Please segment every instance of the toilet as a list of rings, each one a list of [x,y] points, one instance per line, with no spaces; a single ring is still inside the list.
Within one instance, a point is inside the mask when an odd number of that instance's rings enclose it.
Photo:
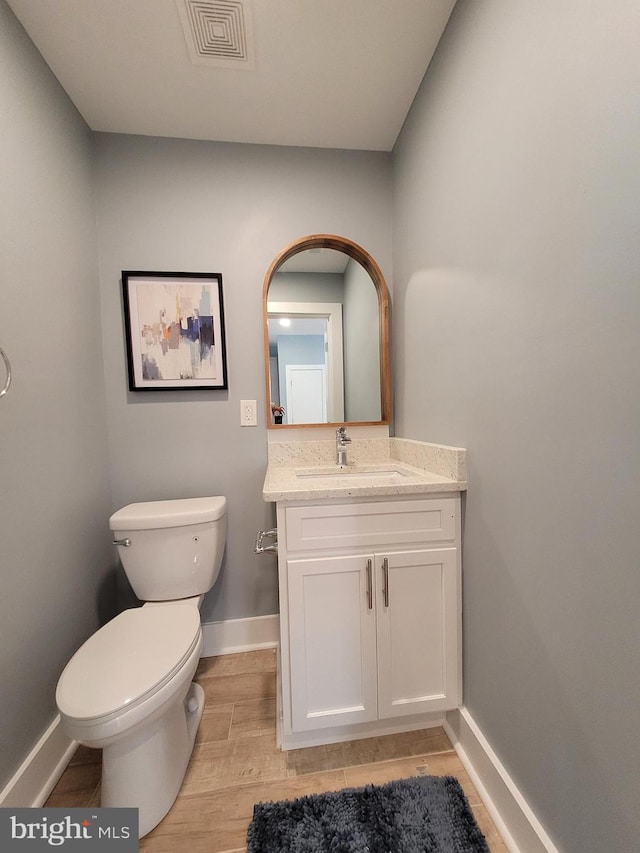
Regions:
[[[114,513],[108,522],[125,572],[137,597],[146,603],[141,607],[125,610],[90,637],[68,662],[57,684],[56,700],[64,732],[79,743],[103,750],[101,807],[138,807],[140,838],[152,830],[168,812],[180,790],[204,707],[204,691],[193,680],[203,644],[199,608],[205,593],[212,588],[219,574],[226,537],[226,497],[218,496],[131,504]]]

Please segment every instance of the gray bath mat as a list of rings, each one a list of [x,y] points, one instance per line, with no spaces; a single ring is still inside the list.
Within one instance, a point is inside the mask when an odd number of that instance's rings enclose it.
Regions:
[[[472,811],[457,780],[453,777],[424,776],[391,782],[380,786],[373,785],[308,796],[289,801],[256,804],[247,837],[247,853],[368,853],[489,853],[489,848],[473,817]]]

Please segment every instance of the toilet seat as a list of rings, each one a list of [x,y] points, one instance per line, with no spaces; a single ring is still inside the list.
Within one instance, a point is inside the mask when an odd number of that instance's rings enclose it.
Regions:
[[[56,695],[58,707],[62,714],[79,721],[99,720],[125,712],[146,701],[170,681],[192,655],[201,640],[200,613],[195,606],[167,604],[153,607],[134,608],[121,613],[88,639],[67,664],[59,680]]]

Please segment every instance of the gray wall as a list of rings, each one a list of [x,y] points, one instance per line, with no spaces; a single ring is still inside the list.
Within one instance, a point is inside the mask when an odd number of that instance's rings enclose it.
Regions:
[[[379,304],[376,290],[369,275],[359,263],[350,258],[345,271],[344,304],[343,320],[344,331],[345,419],[349,421],[375,421],[381,419],[380,366]]]
[[[3,0],[0,1],[0,185],[3,191],[0,207],[0,344],[12,361],[13,383],[7,396],[0,400],[0,685],[0,789],[4,786],[55,714],[54,692],[59,674],[73,652],[112,612],[111,549],[108,543],[108,466],[94,216],[91,183],[91,141],[89,132]],[[0,383],[4,384],[4,370],[0,366]]]
[[[372,253],[390,280],[391,258],[391,158],[389,154],[270,147],[100,134],[96,135],[96,183],[105,370],[113,508],[138,500],[220,494],[228,497],[229,528],[225,560],[219,580],[202,607],[204,622],[274,613],[278,611],[275,561],[253,556],[255,531],[273,525],[272,508],[261,500],[267,456],[261,301],[264,274],[279,251],[299,237],[315,233],[335,233],[351,238]],[[226,319],[229,392],[128,393],[119,277],[123,269],[222,272]],[[258,400],[259,427],[240,427],[240,399]]]
[[[639,452],[640,140],[640,22],[636,0],[613,0],[605,5],[591,0],[460,0],[395,150],[394,295],[396,434],[468,447],[470,476],[464,536],[464,702],[561,851],[576,853],[640,849],[638,710],[640,706],[640,572],[638,568]]]
[[[275,273],[269,287],[269,300],[275,302],[297,301],[302,302],[330,302],[342,304],[344,296],[344,275],[335,273],[287,272],[282,273]]]

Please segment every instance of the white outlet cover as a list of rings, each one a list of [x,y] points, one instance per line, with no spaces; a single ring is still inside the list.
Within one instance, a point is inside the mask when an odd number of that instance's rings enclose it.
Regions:
[[[241,400],[240,407],[240,420],[241,426],[257,426],[257,400]]]

